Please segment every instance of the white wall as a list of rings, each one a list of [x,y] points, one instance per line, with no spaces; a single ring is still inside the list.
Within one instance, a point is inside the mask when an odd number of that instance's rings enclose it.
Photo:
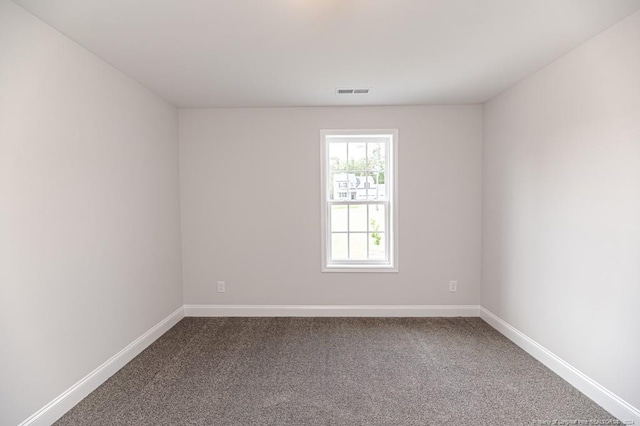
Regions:
[[[182,205],[184,289],[185,304],[360,304],[478,304],[480,299],[481,153],[482,106],[436,106],[428,107],[296,108],[180,110],[181,201]],[[399,273],[321,273],[320,231],[320,129],[339,129],[399,128]],[[227,293],[216,293],[216,280],[227,280]],[[459,291],[451,294],[447,288],[449,279],[459,280]]]
[[[21,422],[179,307],[182,303],[178,187],[177,110],[9,1],[0,0],[0,425],[11,425]]]
[[[482,305],[487,308],[634,406],[640,408],[640,316],[637,311],[640,300],[640,12],[633,15],[499,96],[485,105],[483,209],[483,282]]]

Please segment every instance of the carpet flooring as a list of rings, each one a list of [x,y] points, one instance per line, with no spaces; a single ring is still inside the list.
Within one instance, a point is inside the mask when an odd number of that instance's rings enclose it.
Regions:
[[[615,418],[478,318],[185,318],[61,418],[55,425],[382,425],[539,425],[578,420],[610,424]]]

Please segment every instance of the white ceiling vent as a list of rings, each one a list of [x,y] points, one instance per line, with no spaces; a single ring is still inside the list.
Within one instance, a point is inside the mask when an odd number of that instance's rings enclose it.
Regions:
[[[336,93],[340,95],[355,94],[368,94],[370,90],[369,88],[336,88]]]

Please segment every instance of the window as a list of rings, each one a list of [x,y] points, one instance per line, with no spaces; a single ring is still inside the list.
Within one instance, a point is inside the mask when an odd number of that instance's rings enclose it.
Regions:
[[[327,272],[397,272],[397,227],[396,176],[397,130],[322,130],[321,135],[322,179],[322,271]]]

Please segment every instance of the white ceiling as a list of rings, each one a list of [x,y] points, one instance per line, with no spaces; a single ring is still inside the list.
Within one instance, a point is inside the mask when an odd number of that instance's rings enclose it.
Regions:
[[[178,106],[186,107],[447,104],[483,102],[640,8],[640,0],[14,0],[20,5],[116,67]],[[372,87],[370,95],[336,95],[336,87]]]

